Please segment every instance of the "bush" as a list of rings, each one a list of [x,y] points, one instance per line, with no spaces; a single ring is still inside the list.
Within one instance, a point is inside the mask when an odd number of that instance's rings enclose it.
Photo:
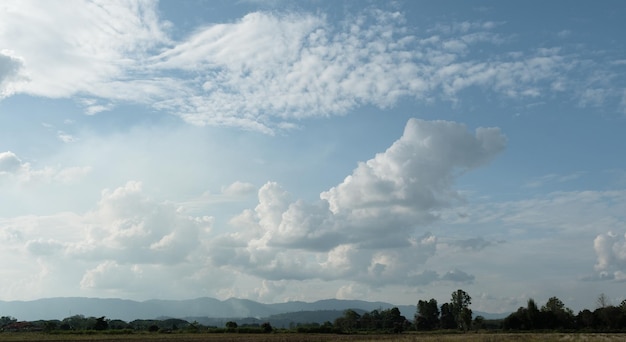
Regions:
[[[266,322],[261,325],[261,329],[262,329],[264,333],[270,333],[274,330],[269,322]]]

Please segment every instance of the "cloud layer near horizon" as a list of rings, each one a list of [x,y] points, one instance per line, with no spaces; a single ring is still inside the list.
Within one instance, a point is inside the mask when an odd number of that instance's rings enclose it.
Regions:
[[[130,182],[116,189],[103,191],[99,203],[85,214],[61,213],[47,217],[21,217],[3,220],[0,226],[3,243],[11,242],[14,255],[30,254],[40,259],[42,267],[55,269],[65,263],[73,264],[76,272],[81,273],[80,288],[113,291],[128,291],[126,285],[151,281],[158,269],[194,270],[203,277],[216,272],[236,272],[273,281],[315,279],[327,281],[350,280],[369,286],[381,286],[400,283],[425,284],[435,281],[472,282],[473,276],[457,269],[432,270],[422,266],[435,253],[437,238],[424,227],[437,220],[439,211],[463,198],[454,188],[455,178],[467,171],[487,163],[505,148],[506,140],[498,128],[478,128],[475,133],[468,132],[465,126],[454,122],[410,119],[402,136],[385,151],[358,166],[342,183],[320,194],[320,200],[313,203],[295,200],[276,182],[268,182],[259,189],[257,207],[244,211],[229,221],[234,233],[210,234],[213,218],[185,216],[183,208],[153,201],[143,193],[140,182]],[[3,172],[14,171],[24,166],[13,153],[2,153]],[[232,196],[250,190],[250,184],[236,182],[222,191]],[[184,272],[181,277],[194,277]]]

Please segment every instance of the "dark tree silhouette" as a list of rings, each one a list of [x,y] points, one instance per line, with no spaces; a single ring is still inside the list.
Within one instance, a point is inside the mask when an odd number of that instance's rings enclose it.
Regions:
[[[439,328],[439,316],[440,314],[437,302],[435,299],[430,299],[429,301],[419,300],[417,306],[417,312],[415,316],[415,325],[418,330],[431,330]]]

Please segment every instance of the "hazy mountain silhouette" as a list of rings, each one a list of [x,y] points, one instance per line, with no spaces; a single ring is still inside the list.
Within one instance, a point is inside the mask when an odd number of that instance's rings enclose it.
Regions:
[[[368,311],[386,309],[397,307],[407,319],[412,320],[416,310],[416,305],[395,305],[383,302],[370,302],[358,300],[350,300],[328,299],[309,303],[298,301],[269,304],[265,304],[245,299],[231,298],[223,301],[207,297],[188,300],[155,300],[139,301],[115,299],[72,297],[50,298],[29,301],[0,301],[0,316],[12,316],[20,320],[61,319],[74,315],[79,315],[99,317],[104,316],[111,319],[119,319],[127,321],[138,319],[154,319],[160,317],[184,318],[189,317],[222,318],[243,318],[247,317],[264,318],[291,312],[316,311],[341,312],[347,309],[358,309]],[[491,314],[475,312],[474,315],[482,315],[486,318],[502,318],[508,314]]]

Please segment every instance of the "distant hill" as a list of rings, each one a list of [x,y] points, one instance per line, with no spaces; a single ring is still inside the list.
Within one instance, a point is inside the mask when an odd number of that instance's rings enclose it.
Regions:
[[[206,326],[223,327],[227,321],[234,321],[239,325],[246,325],[260,324],[268,322],[274,327],[283,328],[288,328],[293,325],[309,323],[315,323],[322,324],[327,321],[332,322],[339,317],[343,316],[345,310],[317,310],[313,311],[300,311],[283,313],[260,318],[249,317],[243,318],[232,317],[228,318],[200,317],[184,317],[189,322],[195,321]],[[360,309],[354,309],[357,313],[362,314],[367,311]]]
[[[20,320],[61,319],[74,315],[79,315],[99,317],[104,316],[111,319],[120,319],[126,321],[131,321],[137,319],[153,319],[161,317],[184,318],[194,318],[199,322],[205,324],[209,322],[221,322],[226,318],[251,318],[249,323],[253,324],[255,320],[266,321],[302,323],[332,321],[347,309],[355,309],[367,312],[397,307],[407,319],[412,320],[416,310],[416,305],[395,305],[383,302],[370,302],[358,300],[350,300],[328,299],[309,303],[298,301],[269,304],[265,304],[245,299],[231,298],[223,301],[208,297],[186,300],[151,300],[139,302],[130,300],[74,297],[65,297],[61,298],[49,298],[30,301],[0,301],[0,316],[12,316]],[[488,319],[505,317],[507,314],[492,314],[477,312],[473,315],[481,315]],[[280,315],[290,313],[287,318]]]

